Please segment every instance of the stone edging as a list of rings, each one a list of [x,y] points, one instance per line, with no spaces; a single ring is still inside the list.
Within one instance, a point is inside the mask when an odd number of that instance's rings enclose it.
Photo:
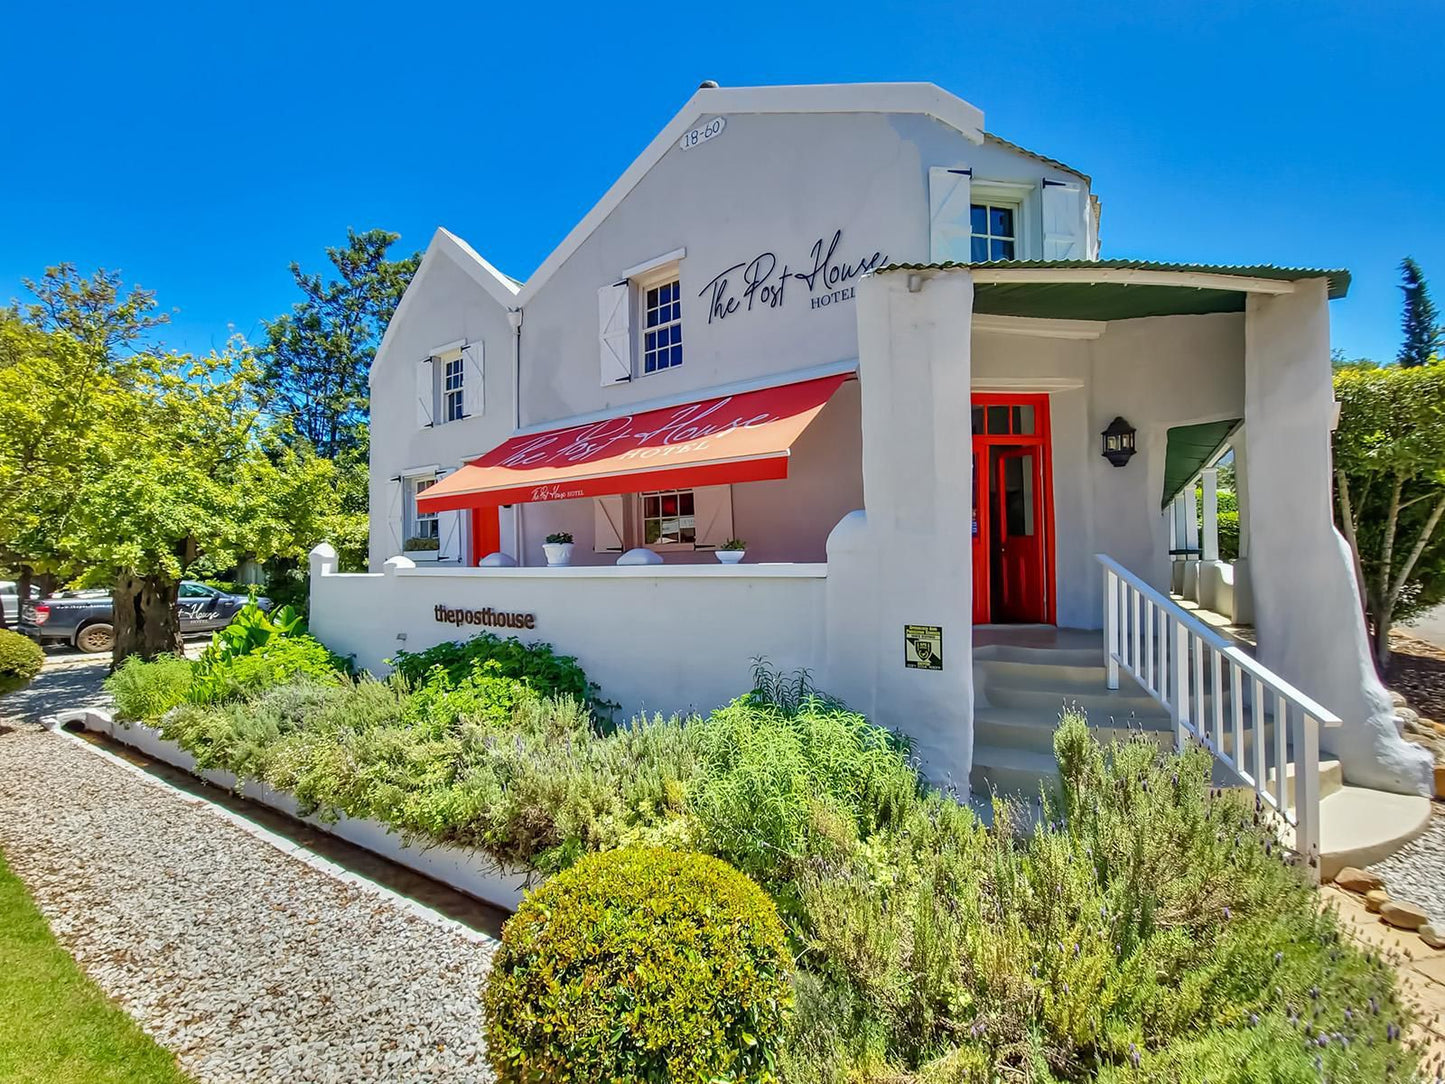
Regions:
[[[109,758],[121,766],[192,801],[204,801],[175,788],[106,751],[66,731],[67,724],[80,723],[87,730],[100,733],[207,782],[265,806],[492,905],[515,912],[528,886],[528,871],[505,868],[481,852],[448,845],[408,843],[379,821],[341,816],[334,824],[300,812],[293,796],[256,781],[239,781],[233,773],[198,769],[194,756],[174,742],[164,739],[155,727],[116,721],[106,712],[87,707],[44,718],[45,725],[95,753]],[[418,912],[487,942],[492,939],[393,891],[350,872],[218,805],[206,804],[250,833],[326,873],[384,892]]]

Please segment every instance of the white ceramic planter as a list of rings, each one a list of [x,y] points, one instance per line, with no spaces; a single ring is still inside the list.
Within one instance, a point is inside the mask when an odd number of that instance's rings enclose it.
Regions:
[[[574,544],[570,543],[544,543],[543,547],[548,566],[552,567],[569,566]]]
[[[718,561],[725,564],[738,564],[743,560],[746,550],[715,550],[715,555]]]

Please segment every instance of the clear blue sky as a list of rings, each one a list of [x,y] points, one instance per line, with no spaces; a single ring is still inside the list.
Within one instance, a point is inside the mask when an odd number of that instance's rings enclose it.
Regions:
[[[1379,2],[1035,3],[689,3],[657,4],[475,3],[27,4],[7,12],[0,85],[7,112],[0,157],[0,301],[22,293],[20,281],[61,260],[120,269],[179,312],[166,340],[191,351],[223,343],[229,326],[259,338],[259,320],[285,311],[295,298],[287,263],[316,268],[349,226],[397,230],[406,248],[423,248],[438,224],[454,230],[504,271],[524,279],[706,77],[726,85],[929,79],[983,108],[990,131],[1090,172],[1103,203],[1103,255],[1222,263],[1267,262],[1350,268],[1355,287],[1333,310],[1335,344],[1352,356],[1393,357],[1398,346],[1397,262],[1414,254],[1445,304],[1445,142],[1440,55],[1445,5]]]

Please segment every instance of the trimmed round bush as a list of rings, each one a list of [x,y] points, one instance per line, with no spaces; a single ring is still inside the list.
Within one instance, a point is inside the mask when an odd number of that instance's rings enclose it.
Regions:
[[[727,863],[702,854],[635,847],[589,855],[530,894],[506,925],[484,995],[488,1056],[500,1084],[551,1082],[664,1081],[674,1084],[770,1081],[791,1002],[790,965],[783,929],[774,905],[760,887]]]
[[[0,629],[0,695],[23,689],[41,672],[45,655],[39,645],[24,636],[9,630]]]

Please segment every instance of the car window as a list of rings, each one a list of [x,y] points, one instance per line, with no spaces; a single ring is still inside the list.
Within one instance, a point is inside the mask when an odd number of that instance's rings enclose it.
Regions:
[[[179,597],[184,598],[209,598],[214,596],[215,592],[208,588],[202,585],[193,583],[183,582],[179,588]]]

